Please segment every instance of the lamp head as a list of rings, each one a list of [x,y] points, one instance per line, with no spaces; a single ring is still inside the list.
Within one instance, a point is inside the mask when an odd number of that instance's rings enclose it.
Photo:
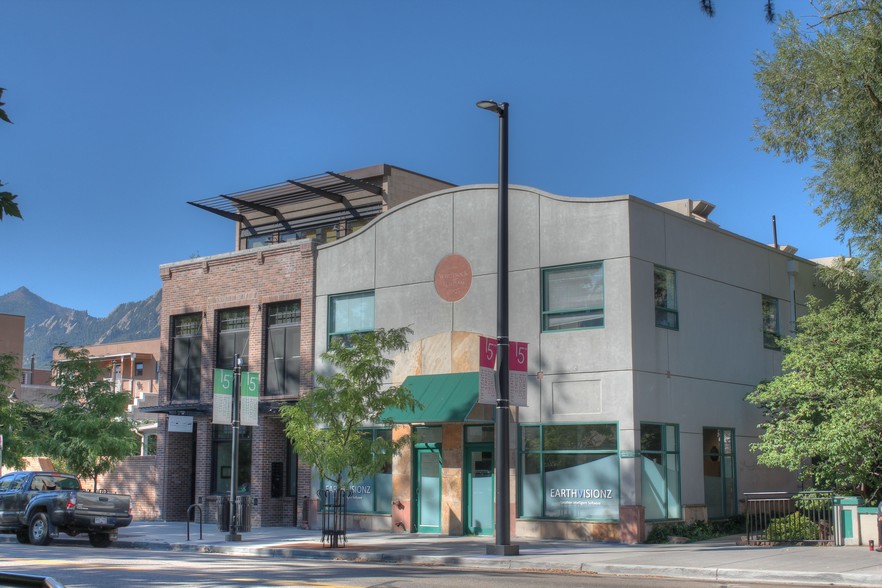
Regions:
[[[486,100],[481,100],[476,103],[476,106],[482,109],[488,110],[496,113],[501,114],[504,108],[505,103],[500,104],[494,101]]]

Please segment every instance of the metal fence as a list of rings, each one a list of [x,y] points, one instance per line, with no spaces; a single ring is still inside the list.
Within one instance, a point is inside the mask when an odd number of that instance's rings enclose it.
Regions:
[[[786,543],[801,543],[834,544],[836,535],[836,521],[834,505],[834,496],[832,492],[817,491],[793,493],[781,492],[746,493],[746,515],[747,539],[749,544]]]
[[[333,548],[344,547],[347,540],[346,522],[347,512],[347,491],[338,489],[333,490],[325,489],[323,495],[323,500],[321,505],[322,523],[322,544],[328,543],[329,547]]]

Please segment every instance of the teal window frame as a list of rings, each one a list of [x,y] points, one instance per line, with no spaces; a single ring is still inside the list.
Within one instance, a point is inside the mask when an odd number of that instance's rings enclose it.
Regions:
[[[650,512],[646,494],[647,478],[646,463],[642,460],[647,459],[659,465],[664,473],[663,487],[659,489],[663,498],[664,517],[650,517],[647,513],[646,520],[651,521],[660,520],[682,520],[682,508],[679,428],[678,424],[643,422],[641,426],[641,476],[643,480],[643,505],[646,512]],[[649,447],[647,432],[648,427],[657,427],[661,428],[657,447]]]
[[[344,343],[348,343],[352,335],[360,333],[372,332],[374,330],[375,318],[374,303],[375,305],[375,295],[373,290],[360,291],[334,295],[329,296],[328,303],[328,347],[334,339],[342,338]],[[338,329],[339,321],[336,311],[336,306],[338,302],[345,300],[353,300],[359,298],[370,299],[370,321],[365,320],[363,324],[358,325],[353,329]]]
[[[392,469],[391,461],[381,472],[363,480],[353,482],[350,486],[363,488],[370,485],[371,491],[371,508],[367,510],[354,510],[348,509],[348,514],[391,514],[391,503],[392,483],[391,479]],[[392,427],[370,427],[357,429],[359,434],[369,436],[372,443],[381,435],[391,444],[392,440]],[[325,479],[319,479],[315,470],[312,477],[313,481],[313,490],[322,502],[324,495],[324,490],[330,486],[330,482]],[[388,475],[388,493],[376,491],[380,488],[378,475]],[[320,510],[325,510],[324,504],[320,504]]]
[[[605,326],[605,286],[604,265],[602,261],[594,261],[584,263],[555,266],[542,269],[542,307],[541,316],[542,332],[554,332],[601,328]],[[580,306],[575,304],[556,308],[550,308],[556,298],[579,298],[563,293],[552,294],[552,287],[556,284],[552,277],[579,270],[597,270],[597,277],[593,280],[589,278],[584,280],[583,287],[588,288],[592,282],[599,285],[600,295],[600,305],[591,305],[587,299],[592,296],[596,296],[595,291],[586,296],[586,304]],[[573,324],[577,326],[567,326],[563,327],[555,325],[556,319],[560,320],[569,315],[567,322],[561,325]],[[571,281],[577,279],[574,275]]]
[[[586,456],[614,457],[618,468],[615,492],[616,510],[620,509],[621,499],[621,462],[619,454],[620,430],[617,422],[576,422],[572,423],[526,423],[518,426],[518,497],[517,508],[519,518],[550,520],[584,520],[602,522],[610,522],[619,521],[618,517],[613,518],[588,516],[584,517],[572,516],[549,516],[547,473],[552,470],[547,468],[548,461],[545,457],[563,459]],[[614,443],[607,447],[591,449],[558,449],[546,448],[548,441],[548,430],[558,428],[562,431],[568,427],[611,427],[614,434]],[[540,509],[541,515],[525,514],[525,478],[527,470],[526,464],[527,460],[538,460],[541,500]],[[527,439],[525,435],[530,430],[538,430],[538,438]],[[530,441],[534,441],[534,447],[527,447]],[[562,435],[565,438],[573,439],[573,435]]]
[[[655,265],[653,273],[653,277],[655,308],[655,322],[657,327],[673,330],[679,330],[679,317],[677,299],[677,288],[676,271],[666,267]]]
[[[763,346],[767,349],[777,350],[781,348],[777,340],[780,338],[780,305],[778,299],[767,295],[762,295]]]
[[[716,512],[716,505],[711,505],[707,495],[708,489],[708,472],[704,471],[705,488],[705,503],[708,508],[708,519],[720,519],[732,517],[738,514],[737,458],[736,453],[737,438],[734,428],[724,427],[703,427],[702,431],[703,455],[703,467],[708,468],[708,461],[719,464],[720,473],[719,478],[719,490],[721,498],[721,512]],[[709,432],[715,434],[715,439],[710,441],[714,446],[707,448]],[[726,474],[731,468],[731,476]]]

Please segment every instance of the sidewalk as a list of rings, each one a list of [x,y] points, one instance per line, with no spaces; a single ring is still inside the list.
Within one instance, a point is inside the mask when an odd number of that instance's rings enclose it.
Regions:
[[[482,568],[578,571],[609,575],[632,575],[722,581],[757,581],[848,586],[882,586],[882,553],[872,552],[866,547],[827,547],[805,546],[759,547],[736,546],[736,536],[688,544],[638,545],[513,538],[511,543],[519,546],[519,556],[486,555],[486,546],[494,544],[494,537],[453,537],[433,535],[350,532],[345,548],[331,549],[320,545],[321,531],[288,527],[264,527],[243,533],[241,542],[228,542],[214,523],[204,525],[201,540],[198,524],[190,523],[190,541],[187,540],[187,524],[183,522],[136,522],[121,531],[113,547],[215,553],[242,554],[299,559],[326,559]],[[58,541],[86,541],[82,537],[72,538],[62,535]],[[0,541],[15,542],[13,535],[0,535]]]

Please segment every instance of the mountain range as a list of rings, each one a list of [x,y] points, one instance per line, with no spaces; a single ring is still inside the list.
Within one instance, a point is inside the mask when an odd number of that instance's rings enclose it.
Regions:
[[[52,350],[56,345],[85,346],[96,344],[158,338],[160,333],[159,322],[161,302],[161,289],[142,301],[120,304],[105,318],[94,318],[86,312],[63,307],[46,300],[24,287],[0,296],[0,313],[25,316],[24,358],[29,358],[33,353],[37,369],[47,369],[51,366]]]

